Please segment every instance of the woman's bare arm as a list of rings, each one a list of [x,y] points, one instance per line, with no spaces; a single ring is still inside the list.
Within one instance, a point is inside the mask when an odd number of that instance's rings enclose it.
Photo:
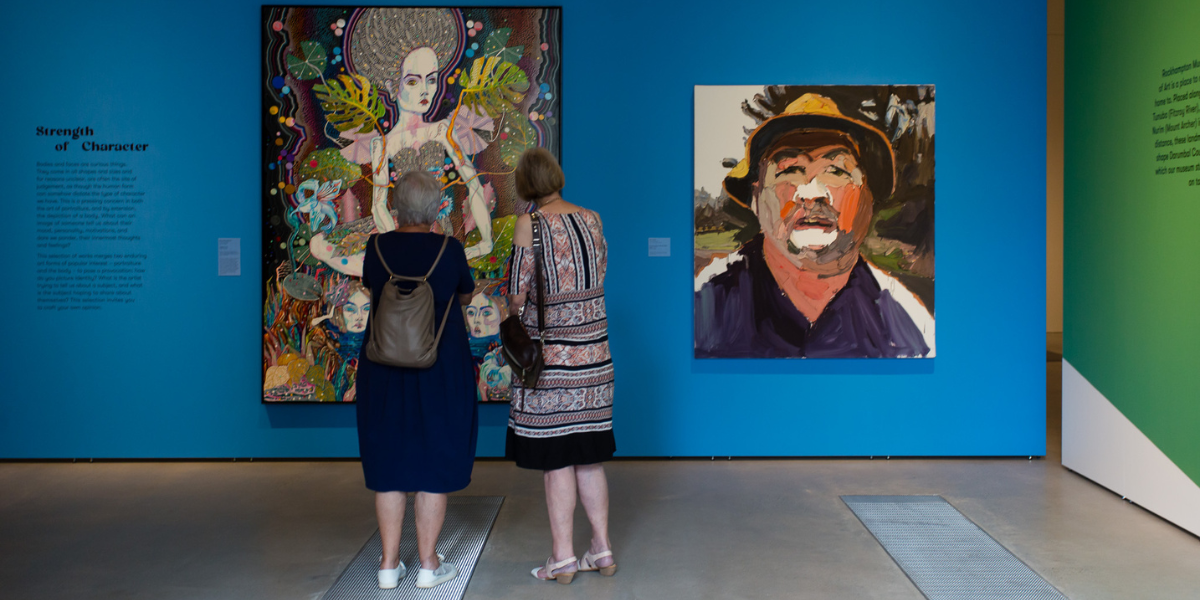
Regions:
[[[514,245],[529,248],[532,244],[532,228],[530,215],[523,214],[518,216],[514,231]],[[526,301],[527,295],[523,293],[508,296],[508,312],[510,316],[519,315],[521,309],[524,305]],[[513,277],[519,277],[519,273],[514,273]]]
[[[522,307],[524,306],[526,299],[526,294],[519,294],[517,295],[512,295],[508,297],[509,303],[508,310],[509,316],[518,316]]]

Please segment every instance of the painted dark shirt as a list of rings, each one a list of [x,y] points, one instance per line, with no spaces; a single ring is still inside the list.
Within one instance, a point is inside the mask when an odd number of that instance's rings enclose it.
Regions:
[[[932,319],[927,312],[913,316],[889,290],[883,289],[868,263],[860,257],[845,286],[834,298],[815,322],[810,323],[778,286],[763,257],[763,238],[760,234],[745,245],[736,259],[729,262],[724,271],[714,275],[695,292],[695,358],[872,358],[923,357],[933,355],[925,336],[932,333]],[[924,311],[905,289],[910,309]]]
[[[365,331],[354,333],[356,332],[342,331],[332,319],[325,322],[331,336],[338,345],[337,352],[344,362],[357,361],[365,336]]]

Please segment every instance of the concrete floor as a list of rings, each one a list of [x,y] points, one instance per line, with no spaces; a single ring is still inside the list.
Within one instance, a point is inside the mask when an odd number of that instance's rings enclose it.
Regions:
[[[1045,460],[967,460],[613,461],[608,467],[612,497],[612,536],[621,570],[615,577],[581,576],[570,586],[541,583],[527,575],[550,551],[540,475],[497,461],[478,462],[467,494],[507,496],[466,595],[470,599],[604,598],[613,599],[854,598],[918,599],[923,597],[839,499],[842,494],[940,494],[1072,599],[1200,597],[1200,540],[1061,467],[1059,461],[1060,363],[1048,362],[1049,454]],[[202,463],[0,463],[0,598],[255,599],[320,598],[375,529],[372,495],[362,487],[360,466],[354,462]],[[580,514],[576,547],[586,545],[587,526]]]

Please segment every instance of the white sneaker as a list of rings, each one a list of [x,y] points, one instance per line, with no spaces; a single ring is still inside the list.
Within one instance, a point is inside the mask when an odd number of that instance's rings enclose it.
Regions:
[[[445,562],[442,555],[438,554],[440,564],[438,568],[434,570],[425,569],[423,568],[419,569],[416,587],[424,589],[432,588],[455,578],[458,574],[457,569],[453,564]]]
[[[406,575],[406,567],[401,560],[395,569],[380,569],[377,574],[378,586],[381,589],[392,589],[398,587],[399,581]]]

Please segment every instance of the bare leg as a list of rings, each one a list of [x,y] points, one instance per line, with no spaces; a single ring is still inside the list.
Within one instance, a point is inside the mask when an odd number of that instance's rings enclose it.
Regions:
[[[399,549],[402,531],[403,520],[406,504],[406,492],[376,492],[376,511],[379,524],[383,553],[379,569],[394,569],[400,564]]]
[[[565,560],[574,555],[573,546],[573,519],[576,503],[576,481],[574,467],[566,467],[558,470],[544,472],[544,480],[553,544],[553,558],[556,563]],[[567,572],[575,569],[575,567],[564,567],[556,572]]]
[[[436,570],[440,565],[436,550],[436,544],[444,522],[447,504],[447,494],[417,492],[415,504],[418,548],[422,569]]]
[[[575,472],[580,498],[591,525],[593,534],[590,549],[592,555],[611,549],[608,530],[609,495],[605,472],[602,464],[575,466]],[[606,556],[596,561],[597,566],[605,567],[614,564],[614,557]]]

